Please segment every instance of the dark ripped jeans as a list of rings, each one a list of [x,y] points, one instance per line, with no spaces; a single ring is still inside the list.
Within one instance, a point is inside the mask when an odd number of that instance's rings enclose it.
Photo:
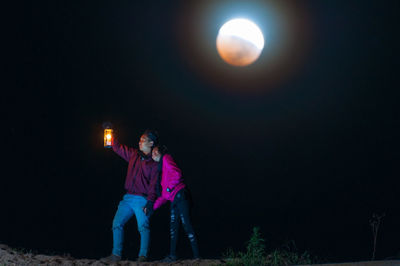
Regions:
[[[185,231],[190,241],[193,253],[194,258],[199,258],[199,253],[198,246],[195,234],[191,223],[189,211],[189,202],[187,192],[185,189],[181,189],[176,195],[171,205],[170,222],[170,255],[176,256],[176,251],[177,241],[179,230],[180,222],[181,220]]]

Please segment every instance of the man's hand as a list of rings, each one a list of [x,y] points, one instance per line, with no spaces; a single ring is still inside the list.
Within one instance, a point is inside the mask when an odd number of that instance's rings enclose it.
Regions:
[[[147,216],[151,216],[153,214],[154,210],[153,208],[154,202],[150,201],[147,201],[146,205],[142,208],[144,212]]]

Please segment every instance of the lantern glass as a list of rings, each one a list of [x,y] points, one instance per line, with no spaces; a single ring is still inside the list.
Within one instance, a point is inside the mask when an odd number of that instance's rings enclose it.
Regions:
[[[105,129],[104,132],[104,147],[106,148],[110,148],[112,147],[113,137],[113,130],[111,129]]]

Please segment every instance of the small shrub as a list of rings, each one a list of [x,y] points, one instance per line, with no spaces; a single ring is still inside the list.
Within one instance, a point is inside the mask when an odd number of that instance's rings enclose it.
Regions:
[[[236,255],[233,249],[232,248],[228,248],[222,255],[222,258],[229,260],[229,259],[233,259],[237,256]]]
[[[266,253],[265,244],[265,240],[261,237],[260,231],[258,227],[254,227],[252,235],[250,239],[247,243],[246,252],[239,252],[236,254],[230,247],[225,253],[224,251],[223,257],[226,261],[228,266],[236,266],[241,265],[245,266],[268,265],[274,266],[291,265],[312,264],[316,262],[316,258],[306,251],[303,253],[298,253],[293,240],[285,244],[282,248],[274,250],[268,254]]]
[[[284,250],[273,250],[267,257],[265,263],[265,265],[272,265],[276,266],[281,265],[290,265],[297,264],[295,265],[308,264],[313,264],[315,261],[310,254],[306,251],[304,253],[300,254],[295,252]]]
[[[247,244],[246,252],[244,253],[239,253],[239,257],[244,265],[264,265],[265,257],[265,243],[264,245],[265,240],[261,237],[260,230],[258,227],[254,227],[252,235],[250,239]]]
[[[373,247],[372,256],[371,260],[375,260],[376,248],[378,232],[379,227],[381,223],[382,218],[385,216],[385,212],[381,215],[374,213],[372,219],[370,219],[370,225],[372,229],[373,237]]]

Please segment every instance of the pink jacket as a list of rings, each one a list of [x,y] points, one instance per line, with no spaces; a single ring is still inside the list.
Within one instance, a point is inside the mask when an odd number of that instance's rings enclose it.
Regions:
[[[183,182],[182,173],[180,169],[178,168],[171,155],[165,154],[162,158],[161,187],[162,189],[161,196],[155,201],[153,209],[157,209],[168,201],[173,201],[176,195],[179,191],[185,187],[185,185]]]

